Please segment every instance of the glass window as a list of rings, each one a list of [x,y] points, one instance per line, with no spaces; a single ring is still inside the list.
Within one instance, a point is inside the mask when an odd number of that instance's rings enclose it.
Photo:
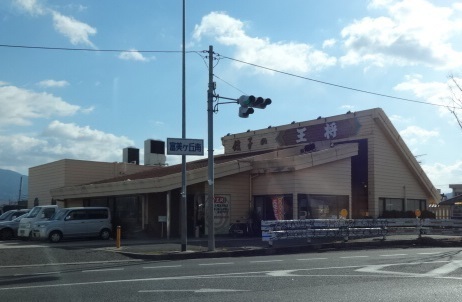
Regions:
[[[66,220],[83,220],[87,219],[87,214],[85,210],[75,210],[70,212],[69,211],[68,217],[67,215]]]
[[[306,194],[298,194],[298,210],[299,215],[307,213],[306,214],[305,218],[310,219],[330,219],[334,218],[338,220],[340,211],[343,209],[349,210],[349,197],[340,195],[328,195]]]
[[[8,211],[6,212],[1,215],[0,216],[0,220],[6,220],[8,218],[12,211]]]
[[[293,219],[293,198],[291,194],[283,194],[279,195],[274,195],[254,196],[254,205],[255,213],[263,220],[289,220]]]
[[[68,210],[64,209],[62,209],[58,211],[52,218],[52,220],[60,220],[67,214]]]
[[[394,198],[380,198],[379,201],[379,215],[381,215],[386,211],[394,211],[403,212],[404,210],[404,199]]]
[[[107,219],[108,217],[108,211],[103,209],[90,209],[92,210],[87,210],[88,212],[88,219]]]
[[[416,199],[407,199],[406,204],[406,210],[410,211],[421,210],[421,211],[426,210],[426,200]]]
[[[35,218],[41,210],[42,209],[38,207],[34,207],[29,213],[26,217],[27,218]]]
[[[56,208],[45,208],[43,214],[44,214],[44,218],[48,218],[47,219],[51,218],[54,214],[56,210],[54,209]]]

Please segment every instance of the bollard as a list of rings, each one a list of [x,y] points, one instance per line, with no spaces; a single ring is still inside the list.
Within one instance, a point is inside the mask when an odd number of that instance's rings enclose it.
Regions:
[[[117,226],[116,235],[116,248],[120,248],[121,244],[121,226]]]

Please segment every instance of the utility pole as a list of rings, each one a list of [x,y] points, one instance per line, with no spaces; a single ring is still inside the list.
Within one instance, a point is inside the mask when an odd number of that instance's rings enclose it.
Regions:
[[[184,252],[187,250],[187,198],[186,171],[186,155],[182,155],[182,183],[180,212],[181,212],[180,218],[181,224],[181,251]],[[182,32],[182,138],[185,139],[186,137],[186,112],[185,71],[185,6],[185,0],[183,0],[183,12],[182,17],[183,21]]]
[[[209,60],[209,79],[207,95],[208,129],[208,197],[206,201],[206,220],[208,235],[208,251],[215,251],[214,208],[214,172],[213,139],[213,113],[215,112],[213,103],[215,97],[218,99],[227,99],[232,101],[230,102],[217,102],[216,106],[231,103],[240,105],[239,112],[239,117],[245,118],[254,113],[254,108],[260,109],[264,109],[273,102],[270,98],[257,97],[250,95],[243,95],[237,99],[215,95],[216,84],[213,80],[213,61],[214,57],[213,46],[209,46],[208,56]]]
[[[23,176],[21,176],[20,179],[19,191],[18,200],[18,205],[21,200],[22,188],[22,184]]]
[[[206,216],[208,227],[208,251],[215,251],[214,219],[214,177],[213,132],[213,115],[214,111],[213,106],[213,101],[215,86],[213,79],[213,46],[209,46],[208,56],[209,60],[209,79],[207,96],[208,98],[207,102],[208,122],[208,196],[206,206]]]

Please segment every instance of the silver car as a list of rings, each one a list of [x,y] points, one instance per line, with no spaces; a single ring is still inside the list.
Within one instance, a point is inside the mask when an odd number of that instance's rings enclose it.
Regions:
[[[112,230],[110,209],[106,207],[77,207],[73,208],[65,208],[58,210],[50,220],[36,222],[33,227],[32,234],[32,238],[47,239],[52,242],[58,242],[65,238],[99,237],[102,239],[109,239],[111,235],[111,228]]]
[[[14,238],[17,233],[20,221],[28,212],[30,210],[12,210],[6,212],[0,216],[0,239],[3,240],[8,240]]]

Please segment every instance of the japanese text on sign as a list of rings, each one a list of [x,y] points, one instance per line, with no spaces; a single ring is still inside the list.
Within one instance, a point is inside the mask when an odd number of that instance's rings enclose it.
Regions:
[[[171,138],[167,138],[167,155],[204,155],[203,144],[203,140],[199,139],[191,139]]]

